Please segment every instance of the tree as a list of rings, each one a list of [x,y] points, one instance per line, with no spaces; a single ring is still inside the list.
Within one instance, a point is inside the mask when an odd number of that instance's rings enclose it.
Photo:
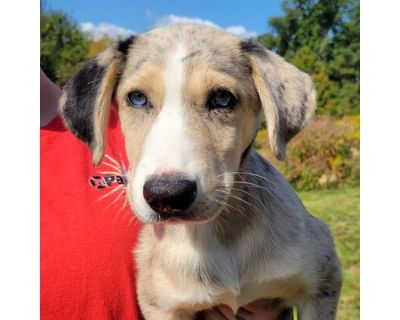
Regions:
[[[80,31],[78,27],[68,16],[63,13],[55,11],[48,12],[41,9],[41,67],[49,78],[59,84],[62,85],[79,69],[86,60],[89,46],[89,39]]]
[[[338,117],[348,114],[359,114],[359,68],[360,64],[359,51],[359,25],[360,21],[359,16],[360,5],[358,0],[283,0],[282,7],[285,14],[281,17],[271,17],[268,22],[272,29],[272,33],[261,35],[258,40],[266,47],[275,51],[304,71],[311,74],[316,84],[318,95],[318,113],[327,114]]]

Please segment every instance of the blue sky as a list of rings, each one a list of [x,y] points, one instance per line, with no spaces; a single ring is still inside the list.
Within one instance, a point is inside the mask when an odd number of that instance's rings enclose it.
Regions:
[[[94,35],[104,33],[113,36],[124,36],[129,33],[141,33],[155,26],[179,22],[198,22],[218,26],[240,36],[246,37],[264,33],[269,30],[266,22],[269,17],[283,14],[278,0],[249,0],[245,1],[211,0],[194,1],[172,0],[125,1],[121,0],[104,1],[100,0],[46,0],[48,9],[61,10],[69,14],[74,20],[80,24],[82,29]]]

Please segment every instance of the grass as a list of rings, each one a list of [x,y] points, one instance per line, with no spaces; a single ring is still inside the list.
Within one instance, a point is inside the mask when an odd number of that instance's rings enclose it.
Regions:
[[[360,304],[359,299],[359,282],[360,278],[359,259],[360,261],[359,240],[360,231],[359,224],[359,188],[346,188],[344,189],[335,189],[318,191],[300,192],[300,196],[308,210],[315,216],[323,220],[329,225],[334,237],[338,254],[342,263],[344,279],[340,301],[337,320],[354,320],[360,318],[359,308]]]

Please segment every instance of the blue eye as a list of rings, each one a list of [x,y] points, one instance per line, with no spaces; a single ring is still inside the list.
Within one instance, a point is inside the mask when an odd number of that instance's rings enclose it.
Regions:
[[[133,91],[128,94],[127,99],[128,103],[132,106],[138,108],[142,107],[147,106],[148,101],[146,96],[143,92],[139,91]]]
[[[210,109],[231,108],[232,108],[234,104],[235,104],[237,99],[234,97],[232,93],[228,91],[223,89],[219,89],[210,96],[208,104],[210,108]]]

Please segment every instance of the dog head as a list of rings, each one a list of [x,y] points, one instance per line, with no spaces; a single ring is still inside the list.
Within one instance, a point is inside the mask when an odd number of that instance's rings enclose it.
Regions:
[[[199,25],[184,24],[158,28],[139,36],[132,37],[109,48],[87,64],[67,83],[61,102],[62,115],[67,126],[76,136],[88,144],[91,150],[94,164],[100,164],[104,154],[106,126],[111,99],[115,99],[118,105],[121,124],[125,136],[128,159],[133,170],[128,179],[128,198],[135,213],[143,222],[167,221],[206,222],[218,215],[229,196],[229,191],[242,160],[256,135],[260,110],[264,110],[271,148],[278,159],[284,159],[286,143],[303,128],[313,113],[315,106],[315,92],[310,77],[286,62],[276,54],[251,41],[243,41],[221,30]]]

